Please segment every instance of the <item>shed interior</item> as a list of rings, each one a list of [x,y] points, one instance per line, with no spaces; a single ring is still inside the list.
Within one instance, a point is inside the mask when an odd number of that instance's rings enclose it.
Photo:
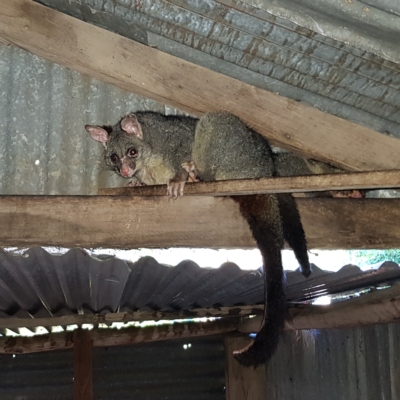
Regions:
[[[213,270],[184,259],[176,267],[167,266],[148,256],[132,262],[113,257],[92,255],[86,248],[255,248],[255,243],[234,201],[224,196],[254,193],[302,193],[331,190],[369,189],[365,199],[348,199],[296,197],[310,249],[390,249],[399,248],[400,84],[400,9],[394,0],[380,2],[349,0],[283,0],[206,0],[71,0],[65,3],[52,0],[0,0],[0,288],[0,317],[1,399],[137,399],[367,399],[400,399],[399,370],[399,265],[389,260],[367,271],[350,264],[333,273],[318,265],[308,280],[297,271],[287,273],[287,295],[290,313],[279,348],[267,366],[251,369],[238,365],[231,352],[249,341],[260,325],[263,306],[263,278],[258,265],[246,272],[230,261]],[[123,180],[103,167],[100,147],[92,143],[83,128],[86,123],[111,124],[134,109],[200,116],[209,111],[226,110],[237,115],[269,140],[276,152],[289,151],[339,167],[350,173],[226,182],[188,184],[184,197],[174,202],[165,197],[165,187],[126,188]],[[313,300],[326,294],[332,297],[331,305],[315,305]],[[71,249],[66,252],[47,252],[48,246]]]

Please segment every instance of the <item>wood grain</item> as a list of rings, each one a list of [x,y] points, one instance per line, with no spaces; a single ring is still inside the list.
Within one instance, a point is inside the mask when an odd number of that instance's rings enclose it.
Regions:
[[[319,175],[284,177],[272,177],[256,179],[240,180],[233,180],[209,182],[186,183],[184,192],[184,196],[198,195],[219,196],[276,193],[293,193],[338,190],[363,189],[377,189],[400,188],[400,170],[393,170],[391,171],[360,172]],[[98,195],[131,196],[166,196],[166,185],[157,185],[155,186],[106,188],[98,190]]]
[[[73,347],[75,354],[75,365],[77,365],[76,372],[87,376],[88,365],[89,347],[104,347],[129,345],[175,339],[200,337],[216,335],[220,335],[236,331],[239,321],[236,317],[221,320],[211,321],[200,323],[177,323],[166,325],[143,327],[131,327],[119,330],[111,329],[77,330],[73,332],[66,331],[58,333],[54,333],[32,337],[4,337],[0,338],[0,354],[24,354],[69,349]]]
[[[120,323],[126,323],[136,321],[162,320],[183,319],[188,319],[210,317],[215,317],[236,316],[242,318],[251,315],[263,314],[263,305],[244,305],[242,306],[211,308],[199,308],[190,310],[162,311],[155,311],[151,310],[147,311],[123,312],[116,313],[96,314],[89,313],[81,314],[77,314],[49,317],[36,316],[33,318],[4,317],[0,318],[0,329],[9,329],[13,330],[24,327],[29,328],[44,326],[44,327],[53,326],[59,326],[91,324],[95,325],[102,324],[110,325],[115,322]]]
[[[92,400],[93,396],[92,362],[92,340],[90,331],[78,329],[79,330],[74,331],[73,337],[74,361],[74,400]]]
[[[350,170],[400,169],[400,140],[376,132],[368,128],[339,118],[215,72],[188,62],[73,18],[29,0],[0,0],[0,37],[39,56],[130,91],[196,115],[223,109],[236,114],[252,127],[270,139],[271,143],[336,165]],[[96,123],[99,121],[87,121],[87,123]]]
[[[266,382],[266,367],[262,365],[255,369],[242,366],[238,361],[233,358],[232,351],[240,349],[250,343],[251,339],[247,337],[235,336],[226,336],[224,340],[225,352],[225,360],[226,400],[268,400]]]
[[[64,196],[0,196],[0,246],[50,246],[95,248],[99,247],[127,249],[142,248],[189,247],[200,248],[252,248],[256,247],[246,223],[240,215],[237,204],[230,198],[215,198],[207,196],[189,196],[175,201],[164,197]],[[310,249],[398,248],[400,243],[400,199],[354,199],[306,198],[297,200]]]

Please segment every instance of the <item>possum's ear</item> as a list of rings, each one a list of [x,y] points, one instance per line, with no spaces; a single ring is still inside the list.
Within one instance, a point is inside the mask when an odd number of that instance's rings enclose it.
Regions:
[[[109,139],[109,134],[105,128],[104,130],[105,127],[96,126],[90,125],[85,125],[85,128],[88,133],[93,140],[106,144]]]
[[[135,136],[140,139],[143,139],[143,135],[142,131],[141,126],[136,117],[134,114],[130,114],[121,120],[121,129],[128,134],[131,135]]]

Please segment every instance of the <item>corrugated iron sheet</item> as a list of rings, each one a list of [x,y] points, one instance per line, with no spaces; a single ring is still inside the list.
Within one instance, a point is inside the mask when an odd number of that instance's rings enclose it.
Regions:
[[[46,61],[13,46],[6,46],[0,42],[0,194],[96,194],[98,186],[102,187],[124,185],[123,180],[105,169],[102,164],[102,147],[90,139],[84,129],[85,123],[114,123],[122,116],[136,109],[150,109],[156,111],[171,113],[176,112],[150,100],[144,99],[132,94],[52,63]]]
[[[267,12],[283,20],[287,20],[300,26],[309,29],[327,37],[335,39],[343,43],[347,43],[365,51],[370,52],[399,63],[400,57],[397,38],[400,33],[400,12],[398,0],[360,0],[356,1],[350,0],[248,0],[219,0],[234,7],[242,7],[248,12],[263,13]]]
[[[400,396],[400,382],[398,378],[400,371],[400,323],[352,329],[292,332],[285,332],[276,352],[268,364],[266,382],[269,399],[274,400],[348,400],[398,400]],[[224,353],[221,338],[192,339],[190,348],[184,349],[185,339],[132,346],[93,349],[93,368],[94,398],[108,400],[141,399],[152,400],[169,399],[173,400],[202,399],[224,399]],[[67,351],[21,355],[0,355],[0,396],[2,400],[71,399],[73,391],[72,352]]]
[[[4,400],[71,400],[73,397],[73,355],[72,351],[60,351],[53,352],[18,355],[0,355],[0,398]]]
[[[225,399],[224,351],[222,338],[207,338],[190,341],[191,346],[185,350],[183,344],[189,344],[187,340],[178,340],[127,347],[97,348],[93,349],[93,365],[94,399],[99,400],[160,400],[164,399],[173,400],[221,400]]]
[[[255,85],[310,104],[333,114],[362,123],[380,131],[399,136],[399,108],[400,68],[397,64],[296,25],[266,11],[238,1],[227,1],[223,4],[214,1],[200,2],[192,0],[158,1],[132,1],[91,0],[62,2],[46,0],[47,4],[142,42],[156,44],[163,50]],[[101,123],[114,122],[122,115],[134,109],[149,109],[165,111],[165,107],[115,88],[41,59],[19,49],[0,44],[0,194],[95,194],[98,184],[104,186],[119,179],[100,169],[99,158],[101,147],[88,140],[82,127],[84,123],[95,121]],[[388,14],[394,3],[389,0],[382,6]]]
[[[221,400],[225,399],[224,352],[221,337],[192,340],[186,351],[183,346],[188,341],[178,340],[167,342],[152,343],[134,346],[93,349],[93,398],[97,400],[163,400],[188,400],[192,399]],[[54,352],[18,355],[0,355],[0,399],[5,400],[69,400],[73,398],[73,351],[59,351]]]
[[[41,2],[95,24],[101,16],[110,30],[118,31],[118,24],[130,24],[133,29],[140,29],[147,32],[149,44],[157,45],[161,50],[223,73],[262,88],[275,92],[292,99],[305,102],[332,114],[364,124],[384,133],[389,133],[400,137],[399,84],[399,65],[340,42],[335,41],[315,32],[286,21],[264,11],[266,5],[256,8],[239,1],[220,1],[175,0],[171,1],[163,0],[124,1],[112,0],[76,0],[61,3],[55,0],[42,0]]]
[[[268,364],[267,377],[268,399],[275,400],[319,400],[323,399],[332,400],[400,400],[400,381],[398,377],[400,373],[400,323],[395,323],[354,329],[290,332],[285,332],[276,352]]]
[[[132,29],[132,34],[142,33],[133,39],[146,42],[143,32],[147,34],[150,43],[155,44],[162,50],[290,98],[302,101],[326,111],[400,137],[400,96],[400,67],[374,55],[335,41],[259,10],[224,5],[218,2],[176,1],[139,2],[90,0],[53,3],[53,7],[63,7],[63,11],[80,11],[80,17],[127,35],[127,26]],[[177,111],[106,84],[42,59],[15,47],[0,44],[0,194],[96,194],[98,187],[120,186],[126,182],[104,169],[101,158],[102,146],[89,138],[83,127],[86,123],[114,123],[123,115],[133,110],[141,109],[172,113]]]
[[[0,249],[0,318],[20,317],[25,318],[54,317],[71,314],[98,314],[118,312],[149,311],[159,311],[159,320],[170,311],[184,311],[199,308],[215,308],[262,304],[264,289],[263,278],[260,271],[242,271],[236,264],[226,263],[217,269],[201,268],[191,260],[182,261],[175,268],[159,264],[153,257],[144,257],[133,263],[114,258],[103,260],[90,256],[82,249],[73,249],[62,255],[51,255],[41,248],[33,248],[21,255],[13,255]],[[400,279],[400,268],[396,263],[386,262],[378,269],[362,272],[357,266],[346,266],[335,273],[324,271],[314,266],[314,274],[306,280],[299,271],[287,273],[287,297],[289,301],[298,302],[329,294],[340,293],[367,287],[385,285]]]

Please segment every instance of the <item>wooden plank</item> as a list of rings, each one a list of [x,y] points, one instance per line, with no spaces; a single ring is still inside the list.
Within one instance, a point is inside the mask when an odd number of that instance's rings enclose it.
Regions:
[[[197,115],[223,108],[239,116],[252,127],[270,139],[271,143],[290,150],[296,150],[308,156],[320,159],[350,170],[376,170],[400,168],[400,140],[376,132],[368,128],[325,113],[296,101],[290,100],[172,56],[63,14],[28,0],[0,0],[0,37],[44,58],[125,89]],[[86,121],[93,124],[98,121]]]
[[[186,183],[184,192],[185,196],[195,195],[226,196],[252,194],[279,193],[293,193],[338,190],[365,189],[377,189],[400,188],[400,170],[393,170],[391,171],[361,172],[319,175],[284,177],[272,177],[256,179],[240,180],[233,180],[210,182]],[[155,186],[129,187],[109,188],[100,189],[98,195],[130,196],[166,196],[166,185],[157,185]]]
[[[93,396],[92,362],[92,340],[90,331],[78,329],[79,330],[74,331],[73,339],[74,357],[74,400],[92,400]]]
[[[262,314],[263,310],[263,305],[246,305],[242,306],[211,308],[199,308],[191,310],[167,311],[144,311],[97,314],[82,314],[84,315],[75,314],[58,317],[19,318],[14,317],[6,318],[0,318],[0,329],[9,329],[57,326],[92,324],[94,325],[103,324],[109,325],[113,323],[126,323],[136,321],[163,320],[171,320],[188,319],[210,317],[221,317],[234,315],[240,317],[257,314]]]
[[[315,305],[311,306],[299,306],[290,308],[290,318],[286,321],[285,330],[322,329],[334,329],[339,328],[344,329],[378,324],[398,322],[400,318],[400,284],[395,284],[391,288],[368,293],[359,297],[329,305],[319,306]],[[241,332],[246,333],[257,332],[260,326],[262,317],[260,316],[250,319],[246,319],[239,328]]]
[[[0,354],[22,354],[61,350],[84,347],[105,347],[126,345],[176,339],[201,337],[224,334],[236,331],[239,323],[239,318],[234,317],[221,320],[211,321],[200,323],[176,323],[168,325],[152,326],[142,328],[132,327],[118,330],[114,329],[95,329],[91,331],[87,331],[77,330],[73,332],[68,331],[59,333],[54,333],[32,337],[4,337],[0,338]],[[76,360],[79,361],[87,355],[76,354]]]
[[[130,249],[137,248],[190,247],[205,248],[256,248],[255,244],[246,223],[240,215],[237,205],[232,199],[194,196],[182,198],[176,201],[163,197],[63,196],[0,196],[0,246],[31,246],[98,247]],[[400,247],[400,199],[346,199],[314,198],[297,200],[310,249],[395,248]]]
[[[233,351],[243,348],[252,340],[247,337],[229,336],[224,338],[225,356],[226,399],[227,400],[268,400],[266,381],[266,368],[264,364],[255,369],[246,367],[240,364],[232,355]]]

